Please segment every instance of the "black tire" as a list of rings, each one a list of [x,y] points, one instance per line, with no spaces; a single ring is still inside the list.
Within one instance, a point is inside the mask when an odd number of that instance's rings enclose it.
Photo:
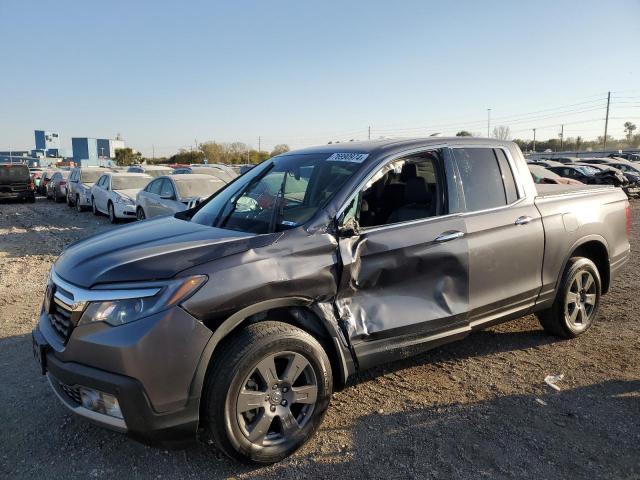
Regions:
[[[136,211],[136,216],[137,220],[141,221],[146,219],[146,215],[142,207],[138,207],[138,208]]]
[[[305,331],[285,323],[270,321],[266,321],[246,326],[223,344],[213,358],[204,385],[201,411],[205,426],[215,444],[228,456],[246,463],[269,464],[282,460],[304,444],[314,433],[321,423],[331,398],[333,385],[330,362],[325,351],[318,341]],[[240,412],[242,399],[247,397],[247,391],[257,404],[257,408]],[[259,371],[274,371],[262,367],[265,362],[276,370],[275,378],[271,379],[272,386]],[[296,366],[293,383],[288,383],[287,372],[292,365]],[[266,430],[257,428],[267,422]],[[256,433],[258,440],[249,440]]]
[[[99,216],[100,214],[100,213],[97,208],[95,203],[95,199],[92,197],[91,201],[92,207],[92,211],[95,216]]]
[[[118,223],[118,218],[116,217],[114,208],[113,203],[109,201],[107,206],[108,216],[110,223],[114,224]]]
[[[29,196],[28,202],[31,203],[35,203],[36,201],[35,195],[30,197]]]
[[[68,207],[73,208],[74,206],[74,204],[70,197],[68,193],[67,192],[66,198],[66,202]]]
[[[60,203],[64,201],[64,198],[59,196],[57,192],[54,189],[54,200],[56,203]]]
[[[75,203],[74,204],[76,211],[80,213],[83,212],[84,208],[81,204],[80,200],[79,195],[76,195]]]
[[[538,318],[544,330],[551,334],[564,338],[574,338],[586,332],[593,324],[598,312],[601,296],[601,278],[597,266],[589,259],[582,257],[574,257],[569,260],[559,285],[553,305],[548,309],[537,313]]]

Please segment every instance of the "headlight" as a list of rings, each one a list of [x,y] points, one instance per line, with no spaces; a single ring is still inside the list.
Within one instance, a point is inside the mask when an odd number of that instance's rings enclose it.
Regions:
[[[120,196],[117,196],[115,201],[120,204],[131,205],[133,204],[133,201],[128,198]]]
[[[170,281],[163,285],[159,292],[152,296],[141,298],[130,298],[95,301],[90,302],[77,325],[88,324],[94,322],[105,322],[113,326],[119,326],[142,318],[177,304],[197,291],[207,280],[207,275],[198,275]]]

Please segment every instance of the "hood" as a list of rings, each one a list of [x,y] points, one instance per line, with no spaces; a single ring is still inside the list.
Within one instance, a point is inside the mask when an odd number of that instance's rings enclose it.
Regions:
[[[122,190],[114,190],[115,193],[132,201],[134,203],[136,199],[136,195],[142,190],[140,189],[126,189]]]
[[[96,235],[72,244],[66,248],[56,262],[54,267],[57,274],[68,282],[87,288],[99,283],[126,282],[166,279],[170,278],[185,269],[223,257],[268,245],[278,238],[280,234],[264,235],[256,235],[210,227],[172,217],[162,217],[155,219],[133,223],[108,232]]]

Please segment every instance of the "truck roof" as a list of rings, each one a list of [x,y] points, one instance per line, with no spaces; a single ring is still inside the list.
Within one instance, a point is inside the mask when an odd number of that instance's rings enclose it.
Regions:
[[[443,143],[461,145],[465,144],[479,146],[513,145],[513,142],[495,139],[468,137],[425,137],[421,138],[383,139],[376,140],[335,143],[319,146],[309,147],[291,151],[281,154],[281,156],[304,154],[329,153],[341,152],[348,153],[361,153],[376,156],[379,154],[391,154],[404,151],[413,147],[417,148],[422,146],[439,145]]]

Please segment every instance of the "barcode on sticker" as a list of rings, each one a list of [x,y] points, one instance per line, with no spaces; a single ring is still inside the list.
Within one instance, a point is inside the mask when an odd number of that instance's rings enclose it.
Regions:
[[[331,161],[336,161],[349,162],[360,163],[364,161],[368,156],[368,154],[354,153],[334,153],[326,160]]]

